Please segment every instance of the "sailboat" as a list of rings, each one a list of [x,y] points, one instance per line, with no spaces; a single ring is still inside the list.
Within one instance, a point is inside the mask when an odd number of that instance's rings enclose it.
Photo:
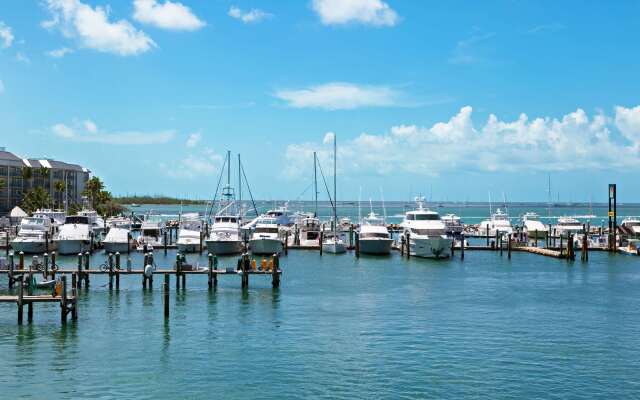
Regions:
[[[336,136],[334,132],[333,138],[334,140],[334,175],[333,182],[334,186],[333,201],[333,234],[324,237],[323,246],[322,250],[325,252],[337,254],[346,252],[346,247],[338,232],[337,203],[337,186],[336,182],[337,166],[337,151]]]

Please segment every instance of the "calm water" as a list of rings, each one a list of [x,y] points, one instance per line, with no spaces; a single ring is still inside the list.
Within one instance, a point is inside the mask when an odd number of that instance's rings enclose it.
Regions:
[[[640,391],[640,263],[637,258],[593,252],[587,265],[515,252],[511,261],[492,252],[467,252],[465,260],[436,261],[391,257],[355,259],[351,254],[319,256],[316,252],[293,251],[280,262],[284,271],[281,289],[272,291],[268,277],[251,277],[249,292],[242,293],[239,277],[221,277],[217,292],[208,292],[206,276],[188,277],[187,290],[176,295],[173,279],[171,287],[171,318],[164,322],[159,279],[153,291],[142,291],[140,277],[122,277],[120,292],[107,290],[105,278],[93,277],[90,291],[81,293],[78,322],[60,326],[58,307],[36,304],[34,324],[17,327],[14,305],[0,305],[0,398],[135,398],[140,399],[277,398],[462,398],[634,398]],[[171,251],[165,260],[160,251],[155,258],[164,266],[175,257]],[[236,259],[222,259],[221,265],[231,265]],[[96,254],[91,264],[99,262],[103,256]]]

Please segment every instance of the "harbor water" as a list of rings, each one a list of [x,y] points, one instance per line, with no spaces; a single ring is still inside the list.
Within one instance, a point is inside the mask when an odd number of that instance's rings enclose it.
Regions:
[[[15,305],[0,305],[0,386],[3,390],[2,398],[188,399],[301,398],[490,398],[507,399],[540,398],[579,399],[637,397],[640,389],[640,265],[635,257],[593,251],[587,264],[515,252],[510,260],[490,251],[467,252],[462,262],[458,254],[451,260],[402,259],[397,252],[387,257],[319,254],[313,251],[291,251],[280,259],[283,272],[280,290],[272,290],[270,278],[252,275],[248,291],[242,292],[239,277],[220,276],[218,290],[208,291],[206,276],[187,276],[187,289],[176,294],[174,276],[171,280],[171,316],[167,322],[163,316],[160,278],[152,290],[143,291],[140,276],[122,276],[120,290],[108,290],[106,276],[91,276],[91,286],[79,292],[79,321],[60,325],[58,305],[35,304],[34,324],[16,325]],[[156,252],[156,263],[169,267],[176,254]],[[206,256],[192,255],[189,261],[206,265]],[[94,253],[91,266],[104,262],[104,254]],[[236,258],[222,258],[219,265],[234,267]],[[61,258],[59,263],[73,268],[75,258]],[[7,293],[6,276],[1,279],[2,293]],[[141,264],[140,254],[135,254],[134,263]]]

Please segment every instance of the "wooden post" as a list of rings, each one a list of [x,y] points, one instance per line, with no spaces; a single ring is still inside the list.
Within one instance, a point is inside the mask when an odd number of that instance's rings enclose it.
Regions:
[[[49,253],[49,233],[47,230],[45,233],[45,252],[48,253]]]
[[[324,231],[320,231],[319,240],[319,253],[321,257],[323,253],[323,247]]]
[[[486,227],[486,245],[488,248],[489,244],[489,224],[487,224]]]
[[[18,299],[18,323],[20,326],[23,322],[23,311],[24,281],[24,274],[22,274],[20,278],[20,285]]]
[[[408,231],[406,234],[406,253],[407,259],[410,259],[411,256],[410,251],[411,247],[410,246],[410,235],[411,235]]]
[[[496,239],[496,243],[498,243],[500,254],[501,257],[503,254],[503,237],[502,235],[498,235],[498,233],[497,232]]]
[[[508,259],[511,259],[512,243],[512,237],[510,233],[508,236],[508,244],[507,242],[508,248]]]
[[[33,321],[33,303],[32,301],[28,301],[27,303],[28,317],[28,323],[32,323]]]
[[[465,248],[465,239],[464,232],[462,232],[461,235],[461,260],[464,260]]]
[[[14,267],[15,269],[14,260],[14,256],[12,252],[9,257],[9,261],[8,282],[8,288],[12,290],[14,283]]]
[[[5,256],[8,257],[9,255],[9,251],[10,235],[8,227],[7,230],[5,232],[6,241],[5,252]]]
[[[46,280],[48,280],[49,272],[49,257],[48,252],[45,252],[43,255],[43,259],[44,270],[43,272],[45,281]]]
[[[167,234],[166,230],[163,230],[163,246],[164,254],[166,257],[167,253]]]
[[[403,257],[405,252],[405,234],[401,235],[400,240],[401,244],[400,245],[401,257]]]
[[[356,231],[355,234],[355,254],[356,258],[359,258],[360,256],[360,239],[359,235],[360,235],[358,231]],[[353,230],[349,233],[352,234],[353,234]]]
[[[62,287],[60,303],[61,313],[61,322],[62,324],[66,324],[67,316],[67,296],[66,279],[66,275],[62,273],[61,280]]]
[[[131,254],[130,253],[131,247],[131,233],[127,233],[127,255]]]
[[[22,252],[19,252],[19,268],[20,270],[24,270],[24,252],[20,251]]]
[[[177,292],[180,288],[180,280],[181,262],[182,262],[181,259],[180,253],[177,253],[176,256],[176,290]]]
[[[199,241],[199,253],[202,254],[204,248],[203,247],[203,232],[204,231],[200,230]]]
[[[216,271],[217,271],[218,267],[218,260],[216,255],[214,255],[213,262],[213,266]],[[217,272],[213,275],[213,280],[214,288],[217,288],[218,281]]]
[[[78,256],[77,273],[78,271],[77,288],[80,289],[82,285],[82,257],[83,257],[82,253],[79,253]]]
[[[285,233],[284,251],[284,254],[285,256],[288,255],[288,249],[289,235],[290,233],[288,229]]]
[[[153,252],[149,252],[149,256],[148,259],[149,265],[153,268],[151,269],[151,273],[147,278],[149,290],[153,290],[153,279],[154,275],[153,273],[154,259]]]
[[[209,252],[208,257],[208,288],[211,289],[213,288],[213,254]]]
[[[87,251],[85,253],[85,270],[89,270],[90,268],[90,253],[91,252]],[[84,275],[85,283],[85,287],[88,288],[90,283],[90,275],[89,273],[85,273]]]
[[[275,289],[279,288],[280,284],[280,275],[279,262],[279,258],[278,254],[274,254],[273,257],[272,278],[272,287]]]
[[[560,256],[562,256],[563,250],[563,238],[561,234],[560,236],[560,244],[559,246]]]
[[[113,289],[113,254],[111,253],[109,253],[108,258],[109,278],[109,288],[110,290]]]
[[[353,243],[354,235],[354,231],[352,223],[349,228],[349,247],[353,248],[354,246],[354,241]],[[357,240],[357,235],[356,238]]]
[[[164,306],[164,315],[165,319],[169,319],[169,291],[170,275],[167,273],[165,273],[164,276],[163,290]]]
[[[143,259],[142,274],[143,279],[142,283],[143,289],[146,289],[147,287],[147,277],[145,273],[146,267],[148,264],[148,253],[146,252],[145,251]]]
[[[454,256],[455,240],[455,238],[452,239],[450,250],[451,256],[452,259]]]

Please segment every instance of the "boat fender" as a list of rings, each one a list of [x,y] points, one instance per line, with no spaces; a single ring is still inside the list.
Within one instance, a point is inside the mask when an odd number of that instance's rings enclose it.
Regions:
[[[263,257],[261,261],[261,270],[265,271],[267,268],[267,262],[265,258]]]
[[[251,268],[252,270],[256,270],[256,261],[257,260],[253,259],[251,261]]]
[[[153,267],[151,264],[147,264],[144,269],[144,273],[145,277],[149,278],[152,276],[153,272]]]

